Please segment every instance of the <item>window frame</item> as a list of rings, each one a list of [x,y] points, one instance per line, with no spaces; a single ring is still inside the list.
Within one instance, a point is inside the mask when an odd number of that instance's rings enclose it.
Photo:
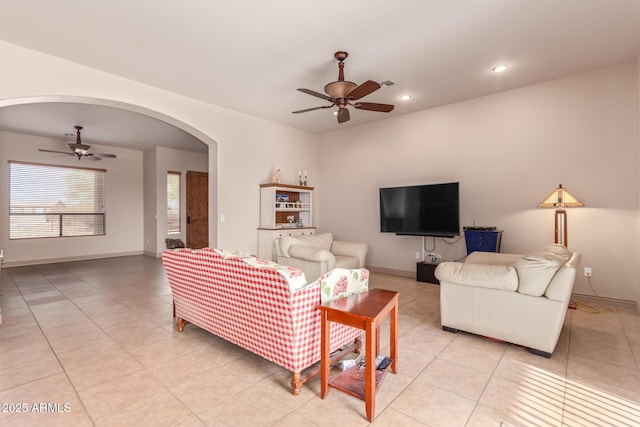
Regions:
[[[9,187],[8,196],[9,200],[8,207],[9,221],[8,228],[9,240],[23,240],[80,237],[92,237],[103,236],[107,234],[106,205],[106,179],[107,169],[31,162],[8,160]],[[72,209],[67,211],[63,210],[56,211],[52,210],[48,211],[44,208],[25,205],[21,206],[17,200],[20,196],[14,195],[14,182],[17,172],[13,170],[13,165],[17,165],[68,170],[79,170],[92,171],[96,173],[93,178],[95,184],[99,187],[93,194],[94,203],[98,200],[99,208],[95,206],[91,209],[76,211]],[[42,216],[49,217],[44,220],[50,223],[49,229],[54,232],[57,228],[57,233],[39,234],[28,236],[28,232],[20,233],[12,227],[12,218],[22,216],[31,216],[35,218]],[[90,226],[92,233],[74,233],[82,223],[74,223],[72,217],[89,216],[100,218]],[[45,202],[51,205],[50,210],[57,203],[61,202],[58,197],[52,194],[54,190],[44,196],[52,198]],[[40,180],[34,179],[36,183],[41,182],[46,173],[39,170]],[[19,212],[30,208],[33,212]],[[48,220],[52,218],[58,217],[53,221]],[[57,222],[57,227],[53,224]]]
[[[166,225],[167,229],[167,235],[180,235],[182,231],[182,172],[178,171],[167,171],[166,178],[167,176],[167,221]],[[177,194],[175,198],[177,201],[177,213],[172,213],[173,209],[171,209],[170,204],[171,204],[169,190],[169,179],[172,175],[178,179],[177,186]],[[175,217],[177,214],[177,220]],[[173,227],[172,224],[176,224]]]

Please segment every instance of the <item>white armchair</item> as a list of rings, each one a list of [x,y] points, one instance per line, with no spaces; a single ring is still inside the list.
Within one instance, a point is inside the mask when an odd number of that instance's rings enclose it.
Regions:
[[[311,236],[287,236],[275,239],[274,248],[277,263],[301,269],[305,274],[307,281],[313,281],[322,275],[336,268],[345,268],[349,269],[364,268],[368,248],[366,244],[340,241],[334,240],[331,233],[325,233]]]
[[[435,275],[440,281],[441,319],[442,329],[453,332],[460,330],[494,338],[527,347],[534,354],[550,357],[556,346],[564,321],[571,295],[581,254],[571,252],[562,245],[550,244],[525,255],[518,255],[482,252],[472,252],[463,263],[445,262],[436,267]]]

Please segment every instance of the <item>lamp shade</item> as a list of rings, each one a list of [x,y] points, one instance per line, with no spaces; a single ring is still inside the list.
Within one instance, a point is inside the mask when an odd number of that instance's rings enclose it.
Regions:
[[[585,205],[576,197],[566,189],[560,184],[555,190],[540,203],[539,202],[538,207],[543,208],[554,208],[563,209],[566,207],[584,207]]]

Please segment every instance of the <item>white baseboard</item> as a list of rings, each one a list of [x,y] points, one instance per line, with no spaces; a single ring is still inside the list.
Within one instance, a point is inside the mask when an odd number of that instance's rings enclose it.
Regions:
[[[626,300],[606,297],[598,297],[594,295],[583,294],[577,293],[572,293],[572,300],[575,300],[584,302],[597,304],[598,303],[613,306],[615,307],[628,309],[633,311],[638,312],[638,302],[630,300]]]
[[[392,269],[380,267],[370,266],[365,266],[369,271],[373,273],[384,274],[403,277],[414,278],[416,277],[416,271],[409,271]]]
[[[96,259],[117,257],[139,255],[143,255],[143,251],[133,251],[129,252],[125,252],[101,254],[87,255],[83,256],[43,259],[31,260],[13,261],[9,262],[5,260],[3,267],[15,267],[48,264],[65,262],[89,260]]]

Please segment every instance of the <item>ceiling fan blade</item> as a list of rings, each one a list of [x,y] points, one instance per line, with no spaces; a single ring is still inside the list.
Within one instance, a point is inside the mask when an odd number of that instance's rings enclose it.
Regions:
[[[354,103],[354,107],[358,109],[373,111],[382,112],[390,112],[394,109],[394,105],[386,104],[372,103],[362,102]]]
[[[308,89],[302,88],[298,88],[297,90],[304,93],[332,102],[336,101],[332,98],[326,95]]]
[[[76,153],[65,151],[61,151],[42,149],[38,149],[38,151],[45,152],[54,153],[71,155],[74,156],[75,154]]]
[[[102,159],[101,158],[94,154],[87,154],[82,156],[86,158],[86,159],[94,161],[98,161]]]
[[[378,83],[371,80],[368,80],[355,88],[346,96],[352,100],[357,100],[377,90],[381,87]]]
[[[337,117],[338,123],[343,123],[350,120],[350,116],[349,111],[347,108],[339,108],[337,113]]]
[[[90,155],[106,158],[116,158],[116,156],[115,154],[99,153],[95,153],[91,154],[87,154]]]
[[[296,111],[292,112],[294,114],[302,113],[316,110],[320,109],[324,109],[333,107],[335,104],[334,102],[333,104],[325,106],[317,107],[310,108]]]

